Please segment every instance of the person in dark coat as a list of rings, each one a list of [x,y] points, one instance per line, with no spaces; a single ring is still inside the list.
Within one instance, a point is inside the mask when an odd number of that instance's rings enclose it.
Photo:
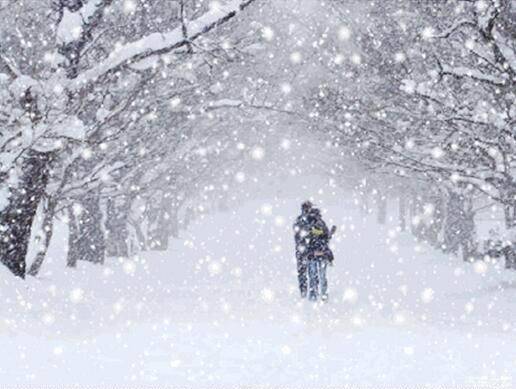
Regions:
[[[320,210],[312,207],[310,218],[311,222],[308,237],[308,241],[306,259],[308,271],[309,283],[309,299],[315,302],[318,298],[320,293],[321,300],[327,301],[328,297],[328,286],[326,274],[327,266],[333,264],[334,257],[329,245],[330,239],[337,229],[334,225],[330,231],[321,216]]]
[[[308,297],[312,300],[317,300],[319,293],[319,284],[321,287],[321,297],[324,301],[328,298],[327,290],[326,267],[333,262],[333,254],[329,246],[329,242],[333,233],[336,231],[334,226],[330,232],[323,220],[320,212],[311,202],[307,201],[302,204],[302,212],[294,224],[298,278],[300,291],[303,298],[307,296],[308,292],[308,278],[310,281],[310,293]]]
[[[314,220],[310,216],[310,212],[313,206],[310,201],[305,201],[301,206],[301,215],[298,216],[293,226],[295,242],[295,250],[297,265],[298,282],[301,295],[303,298],[307,296],[307,281],[308,277],[307,270],[307,260],[306,256],[307,250],[307,239],[311,226]]]

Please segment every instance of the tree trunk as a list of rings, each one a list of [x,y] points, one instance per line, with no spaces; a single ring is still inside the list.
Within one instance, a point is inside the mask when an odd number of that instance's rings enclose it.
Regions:
[[[445,252],[457,254],[460,246],[460,236],[462,228],[462,223],[464,219],[463,200],[461,196],[452,192],[448,196],[446,208],[446,216],[443,231],[443,245]]]
[[[387,215],[387,199],[383,194],[379,193],[377,200],[378,212],[377,219],[378,223],[383,225],[386,223]]]
[[[153,220],[149,220],[148,245],[151,249],[163,251],[168,249],[168,245],[170,237],[174,237],[177,238],[179,234],[178,209],[176,204],[171,201],[170,196],[164,195],[161,202],[161,207],[156,209],[157,212],[153,212],[154,218]]]
[[[457,254],[461,248],[463,261],[469,261],[477,256],[477,247],[475,239],[475,229],[474,214],[471,200],[462,195],[451,192],[449,194],[446,209],[446,217],[444,221],[443,234],[444,234],[443,241],[446,252]]]
[[[131,205],[131,199],[127,196],[123,196],[115,199],[108,199],[105,225],[106,229],[106,256],[128,257],[129,253],[128,240],[129,240],[128,221]]]
[[[32,276],[36,276],[39,272],[47,253],[48,249],[53,233],[53,227],[54,215],[56,203],[53,199],[49,199],[45,208],[44,213],[44,217],[42,225],[43,239],[42,245],[37,252],[35,259],[30,268],[28,274]]]
[[[148,227],[147,230],[146,246],[153,250],[160,250],[158,251],[166,250],[169,233],[169,224],[168,226],[169,210],[166,204],[168,198],[167,194],[160,193],[158,198],[150,199],[146,209],[146,213],[145,215]]]
[[[134,220],[130,218],[129,219],[129,223],[133,228],[135,236],[136,244],[137,246],[135,250],[134,245],[134,243],[131,243],[131,251],[145,251],[147,250],[145,234],[143,232],[141,227],[142,219],[143,218],[138,218],[138,220]]]
[[[48,182],[49,172],[49,166],[51,159],[51,153],[43,153],[31,150],[22,162],[21,173],[17,188],[10,189],[10,195],[7,206],[1,211],[0,218],[0,260],[5,265],[17,276],[24,278],[26,270],[26,257],[33,221],[39,204],[44,194]]]
[[[421,213],[422,209],[421,200],[419,196],[413,196],[410,202],[410,207],[411,229],[411,233],[419,239],[423,239],[421,231],[422,226],[421,217]]]
[[[516,202],[511,202],[513,203],[508,203],[504,204],[505,225],[507,229],[511,229],[515,227],[516,227]],[[511,193],[512,197],[516,196],[516,193]]]
[[[182,224],[182,228],[185,230],[188,229],[189,226],[194,219],[194,212],[192,208],[191,207],[187,207],[185,212]]]
[[[102,226],[102,215],[99,198],[98,194],[94,194],[90,193],[88,197],[78,199],[71,210],[70,223],[69,248],[67,262],[68,266],[75,267],[78,260],[88,261],[89,262],[103,264],[105,257],[105,241],[104,232]]]
[[[169,237],[178,238],[179,236],[179,213],[177,207],[173,206],[171,210],[170,217],[169,216],[170,232]]]
[[[77,245],[70,243],[74,241],[78,240],[79,235],[78,220],[76,217],[72,206],[68,207],[69,223],[68,222],[69,229],[68,248],[67,257],[67,266],[75,268],[78,258]]]
[[[399,226],[401,230],[402,231],[406,231],[406,227],[407,221],[406,223],[407,213],[407,203],[406,192],[402,191],[399,196],[399,217],[398,215],[399,222]]]
[[[516,270],[516,252],[515,248],[516,246],[516,242],[512,242],[512,245],[510,245],[504,248],[505,264],[505,268],[508,269],[512,269]]]
[[[444,204],[441,193],[434,193],[428,197],[428,204],[432,204],[431,205],[433,209],[429,220],[426,221],[425,229],[425,233],[426,239],[433,247],[440,249],[442,248],[442,232],[443,228]]]
[[[362,216],[365,217],[369,215],[369,194],[368,194],[365,189],[361,196],[361,208],[360,206]]]

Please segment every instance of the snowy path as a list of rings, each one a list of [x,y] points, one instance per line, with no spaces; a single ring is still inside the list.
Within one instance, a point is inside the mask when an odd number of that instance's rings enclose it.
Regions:
[[[150,253],[124,262],[113,259],[105,268],[87,266],[84,272],[66,273],[56,264],[47,265],[54,271],[27,287],[3,274],[0,290],[6,303],[1,309],[0,340],[3,349],[0,371],[0,384],[133,384],[138,386],[156,383],[197,386],[212,384],[335,385],[347,383],[405,383],[486,384],[500,387],[516,385],[516,328],[513,323],[516,312],[516,276],[499,270],[500,265],[471,266],[416,245],[411,237],[363,220],[351,207],[332,205],[323,213],[340,228],[335,240],[336,266],[329,269],[330,304],[320,305],[298,299],[292,249],[291,222],[297,212],[297,201],[277,200],[267,206],[260,202],[250,203],[232,213],[214,215],[198,221],[167,253]]]

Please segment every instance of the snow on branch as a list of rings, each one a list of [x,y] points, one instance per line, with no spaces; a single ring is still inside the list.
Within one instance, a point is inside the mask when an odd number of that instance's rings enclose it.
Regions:
[[[512,74],[516,73],[516,52],[514,44],[514,40],[511,48],[511,39],[503,39],[503,38],[496,28],[493,31],[493,38],[496,44],[496,46],[499,50],[505,61],[507,66],[513,70]]]
[[[59,11],[60,15],[56,33],[57,41],[59,47],[58,52],[66,59],[62,65],[66,68],[68,78],[76,78],[78,71],[78,67],[83,49],[91,38],[93,30],[97,27],[101,20],[105,9],[112,4],[112,0],[92,0],[87,3],[80,2],[67,4],[61,0]]]
[[[114,0],[92,0],[86,3],[80,2],[75,6],[70,5],[75,3],[68,4],[61,0],[58,6],[59,18],[56,33],[57,43],[61,46],[65,46],[80,41],[84,41],[96,26],[102,17],[104,11]]]
[[[197,19],[187,22],[184,26],[180,26],[166,33],[153,33],[148,35],[137,41],[129,43],[114,51],[110,54],[108,58],[96,66],[86,71],[75,80],[71,86],[73,88],[79,88],[86,83],[94,81],[106,73],[115,72],[128,65],[133,65],[150,57],[165,54],[187,45],[202,35],[232,19],[236,14],[244,9],[256,0],[232,0],[225,4],[216,5],[209,11]],[[188,37],[184,37],[185,26],[188,33]]]
[[[441,33],[433,35],[433,37],[438,38],[447,38],[453,34],[455,32],[465,26],[473,27],[477,27],[475,23],[470,20],[465,19],[467,20],[460,20],[455,23],[450,27],[441,32]]]
[[[4,54],[1,45],[0,46],[0,63],[2,63],[10,78],[15,79],[21,75],[20,71],[17,68],[14,64],[13,61]]]
[[[499,86],[503,86],[506,85],[506,79],[485,74],[475,69],[464,67],[451,67],[446,65],[442,65],[441,75],[448,75],[460,78],[466,77],[483,82]]]

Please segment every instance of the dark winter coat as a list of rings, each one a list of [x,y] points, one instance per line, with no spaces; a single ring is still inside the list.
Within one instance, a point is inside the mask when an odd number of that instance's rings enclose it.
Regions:
[[[306,253],[308,243],[307,239],[311,226],[314,221],[309,212],[304,212],[298,216],[293,226],[294,232],[295,243],[296,251],[296,257],[300,258],[299,257]]]
[[[296,247],[296,255],[305,255],[309,259],[324,260],[329,262],[333,262],[333,254],[329,246],[329,242],[331,238],[330,232],[326,224],[323,220],[319,210],[314,208],[308,212],[299,216],[294,224]]]

